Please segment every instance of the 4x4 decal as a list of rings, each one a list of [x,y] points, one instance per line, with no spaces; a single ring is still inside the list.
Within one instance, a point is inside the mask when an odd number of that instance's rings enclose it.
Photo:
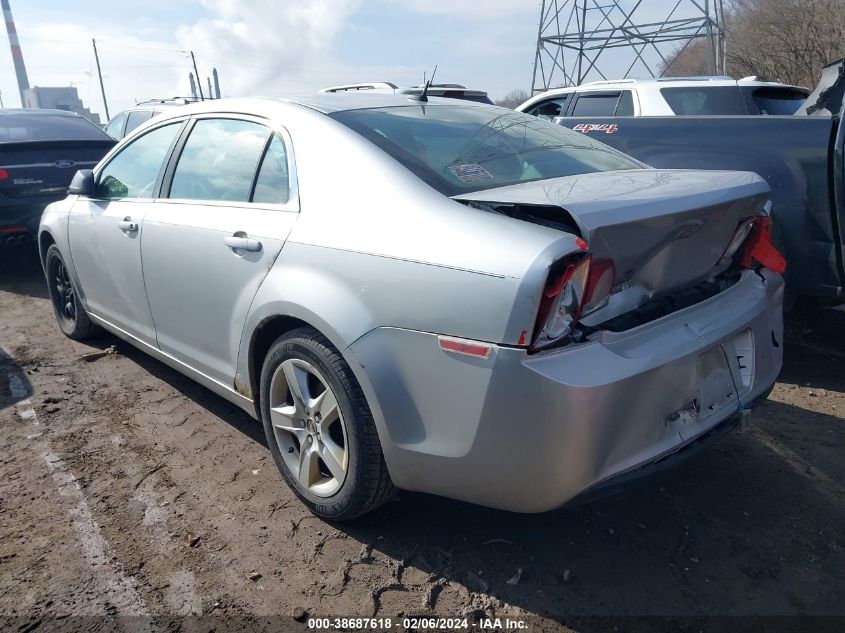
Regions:
[[[594,131],[597,132],[604,132],[607,134],[613,134],[619,129],[617,124],[605,124],[583,123],[582,124],[578,124],[572,128],[573,130],[587,134]]]

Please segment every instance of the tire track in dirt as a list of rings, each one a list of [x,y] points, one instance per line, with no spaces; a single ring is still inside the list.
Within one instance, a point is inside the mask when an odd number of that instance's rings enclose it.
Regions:
[[[17,400],[16,413],[21,420],[29,424],[31,432],[27,437],[33,441],[32,446],[39,455],[55,481],[60,495],[64,497],[73,526],[79,537],[79,543],[84,557],[101,590],[115,610],[115,615],[128,616],[149,615],[149,609],[138,591],[135,581],[126,575],[120,562],[113,554],[112,548],[103,536],[99,526],[92,514],[78,481],[66,463],[54,453],[53,449],[44,433],[44,425],[40,422],[30,399],[26,397],[26,390],[19,374],[11,373],[8,378],[9,391],[13,399]],[[154,630],[150,622],[144,619],[124,620],[130,631],[144,632]],[[11,358],[8,352],[0,347],[0,352]]]

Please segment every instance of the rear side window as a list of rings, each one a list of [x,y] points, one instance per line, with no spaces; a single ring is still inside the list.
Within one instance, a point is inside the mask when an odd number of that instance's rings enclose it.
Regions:
[[[170,198],[248,202],[256,171],[270,131],[260,124],[232,119],[199,119],[193,128],[178,161],[169,194]]]
[[[121,113],[112,119],[105,128],[105,132],[115,140],[119,140],[123,138],[124,134],[124,127],[128,116],[127,113]]]
[[[802,91],[791,89],[764,87],[754,89],[751,91],[751,99],[754,105],[761,115],[792,115],[801,107],[806,99],[806,94]]]
[[[630,90],[618,92],[583,92],[579,94],[573,110],[573,116],[586,117],[617,116],[628,116],[633,115],[633,102]]]
[[[557,117],[564,116],[570,94],[566,94],[552,99],[546,100],[529,108],[526,113],[545,120],[552,120]]]
[[[274,136],[263,158],[256,180],[252,201],[257,203],[282,204],[289,202],[289,180],[287,156],[284,144],[278,136]]]
[[[126,136],[136,128],[150,119],[154,113],[150,110],[131,111],[128,116],[126,128],[123,135]]]
[[[163,163],[181,127],[181,122],[163,126],[146,133],[126,145],[105,167],[98,176],[98,197],[111,199],[116,198],[152,198],[155,194],[155,185]]]
[[[622,91],[620,96],[615,115],[619,117],[628,116],[635,116],[632,92],[630,91]]]
[[[660,92],[676,115],[696,115],[700,116],[719,115],[746,115],[747,111],[739,88],[732,86],[695,86],[691,87],[676,87],[662,88]]]

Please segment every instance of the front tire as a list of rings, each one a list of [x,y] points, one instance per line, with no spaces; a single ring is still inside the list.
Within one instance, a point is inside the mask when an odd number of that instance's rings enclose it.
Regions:
[[[68,337],[75,340],[84,340],[96,335],[96,326],[92,323],[80,301],[79,294],[74,286],[63,258],[57,246],[53,244],[48,249],[45,258],[45,266],[48,288],[52,306],[59,326],[62,332]]]
[[[339,521],[353,519],[382,505],[395,492],[384,459],[379,439],[366,398],[347,363],[326,338],[311,328],[303,327],[283,335],[270,348],[263,364],[260,385],[260,409],[267,442],[274,460],[287,484],[313,513],[326,520]]]

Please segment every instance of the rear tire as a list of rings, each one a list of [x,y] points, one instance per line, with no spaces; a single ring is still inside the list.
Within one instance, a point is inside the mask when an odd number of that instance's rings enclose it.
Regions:
[[[60,251],[54,243],[48,249],[45,258],[45,267],[48,289],[55,316],[61,331],[68,337],[74,340],[83,340],[93,337],[96,333],[96,327],[91,321],[80,301],[79,294],[71,278]]]
[[[260,409],[267,442],[274,460],[287,484],[314,514],[328,521],[350,520],[377,508],[390,498],[395,490],[388,473],[376,428],[364,394],[345,360],[326,338],[311,328],[302,327],[281,336],[270,348],[263,364],[260,385]]]

